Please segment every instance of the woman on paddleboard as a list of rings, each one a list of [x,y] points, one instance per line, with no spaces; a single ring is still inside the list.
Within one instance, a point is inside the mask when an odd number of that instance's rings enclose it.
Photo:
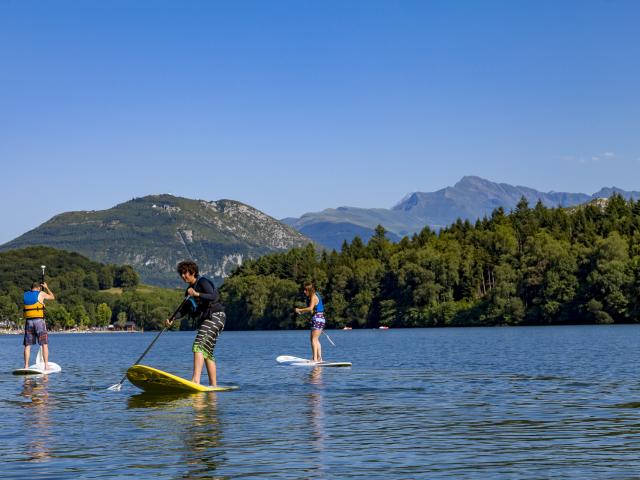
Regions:
[[[223,306],[219,300],[219,294],[213,283],[208,279],[199,275],[199,270],[197,264],[191,261],[183,261],[178,264],[177,271],[184,282],[188,284],[185,294],[189,298],[175,318],[180,318],[188,315],[196,321],[197,333],[192,347],[193,355],[193,376],[191,381],[199,384],[203,367],[206,365],[210,386],[217,386],[216,367],[214,352],[218,336],[224,328],[226,317]],[[170,327],[174,320],[166,320],[166,325]]]
[[[325,326],[324,308],[321,296],[316,292],[314,284],[310,282],[304,283],[304,293],[308,300],[308,306],[304,308],[295,308],[295,312],[298,314],[308,312],[312,312],[311,325],[311,331],[310,338],[312,354],[312,360],[315,362],[322,362],[321,344],[319,339]]]

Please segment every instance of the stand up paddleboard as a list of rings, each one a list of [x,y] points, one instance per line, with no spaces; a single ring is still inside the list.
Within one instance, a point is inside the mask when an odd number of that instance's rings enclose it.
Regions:
[[[47,375],[53,373],[57,373],[61,372],[61,367],[57,364],[53,362],[49,361],[47,370],[44,369],[44,360],[42,354],[42,349],[40,348],[37,355],[36,363],[32,365],[28,368],[23,368],[17,369],[12,372],[15,375]]]
[[[212,392],[235,390],[239,388],[238,386],[220,386],[214,387],[201,385],[171,374],[145,365],[137,364],[128,369],[126,375],[128,379],[132,384],[145,391],[159,393],[186,392],[194,393],[197,392]]]
[[[277,356],[276,361],[279,363],[284,365],[313,367],[317,366],[324,367],[351,367],[353,363],[349,362],[315,362],[311,360],[287,355]]]

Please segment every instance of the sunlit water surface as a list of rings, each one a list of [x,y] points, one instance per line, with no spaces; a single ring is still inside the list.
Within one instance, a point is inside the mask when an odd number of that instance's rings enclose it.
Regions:
[[[308,357],[308,332],[223,332],[217,347],[219,383],[240,385],[237,391],[186,396],[149,396],[125,381],[121,392],[107,391],[154,338],[155,333],[50,335],[51,360],[63,366],[62,373],[45,377],[16,377],[10,371],[21,366],[21,336],[0,336],[0,478],[231,478],[296,479],[571,478],[581,479],[638,478],[640,471],[640,384],[638,378],[640,326],[579,326],[571,327],[328,331],[337,347],[323,341],[326,360],[352,361],[353,368],[317,368],[278,366],[274,357],[283,354]],[[192,332],[164,334],[142,362],[185,377],[190,377]]]

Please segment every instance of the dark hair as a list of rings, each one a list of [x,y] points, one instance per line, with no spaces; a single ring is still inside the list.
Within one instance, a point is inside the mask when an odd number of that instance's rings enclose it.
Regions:
[[[191,274],[195,276],[199,276],[199,271],[198,266],[195,262],[191,261],[181,261],[177,266],[177,272],[181,275],[186,272]]]
[[[37,288],[41,288],[41,282],[35,281],[31,283],[31,290],[33,290]]]
[[[316,290],[314,285],[312,282],[308,281],[309,282],[305,282],[304,287],[305,292],[308,292],[310,296],[313,292],[314,294]]]

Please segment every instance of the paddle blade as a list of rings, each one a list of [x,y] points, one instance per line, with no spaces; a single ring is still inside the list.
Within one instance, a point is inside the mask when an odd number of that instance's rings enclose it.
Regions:
[[[106,390],[115,391],[120,391],[122,386],[122,383],[118,383],[118,384],[113,385]]]
[[[36,358],[36,364],[40,364],[44,363],[44,360],[42,352],[42,347],[40,347]]]

